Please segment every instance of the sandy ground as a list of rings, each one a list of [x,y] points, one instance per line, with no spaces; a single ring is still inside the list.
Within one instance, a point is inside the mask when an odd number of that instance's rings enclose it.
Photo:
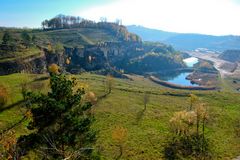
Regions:
[[[240,156],[236,157],[238,158],[232,159],[235,160],[240,160]]]
[[[193,52],[186,52],[191,56],[196,57],[200,59],[207,60],[208,60],[214,63],[214,67],[218,70],[221,76],[221,78],[223,78],[231,76],[235,76],[240,75],[240,68],[239,64],[237,64],[218,58],[218,54],[213,53],[209,53]],[[238,65],[237,67],[235,66]]]

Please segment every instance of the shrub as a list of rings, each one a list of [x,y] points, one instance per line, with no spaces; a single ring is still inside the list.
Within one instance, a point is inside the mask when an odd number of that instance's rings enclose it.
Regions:
[[[203,105],[197,105],[194,111],[182,111],[174,113],[173,117],[170,120],[170,126],[172,130],[172,134],[168,138],[167,142],[164,146],[164,154],[166,159],[179,159],[190,158],[192,159],[193,157],[198,158],[211,158],[210,154],[209,145],[209,141],[205,136],[205,128],[206,122],[208,118],[207,108]]]
[[[113,82],[114,80],[112,76],[111,75],[107,75],[106,80],[107,94],[110,94],[112,92]]]
[[[116,126],[112,132],[112,138],[113,140],[119,148],[119,154],[116,159],[118,159],[122,156],[123,152],[123,147],[125,140],[126,142],[127,136],[127,129],[121,126]]]
[[[15,131],[10,130],[8,131],[3,134],[1,134],[0,141],[0,153],[1,151],[0,156],[1,158],[10,160],[11,159],[19,159],[19,154],[17,150],[17,141],[15,133]]]
[[[197,158],[198,159],[204,158],[207,159],[211,159],[211,155],[209,149],[209,140],[202,135],[192,134],[193,135],[183,136],[174,136],[168,139],[164,147],[164,156],[165,158],[170,160],[181,159],[185,159],[187,158],[194,159],[193,157]]]
[[[8,94],[6,87],[5,87],[2,85],[0,85],[0,106],[4,106],[7,102],[9,97]]]
[[[59,42],[54,46],[54,50],[57,54],[61,54],[64,50],[63,44]]]
[[[127,136],[127,129],[125,129],[125,128],[121,126],[117,126],[117,128],[116,126],[112,133],[112,138],[116,143],[121,144],[126,140]]]
[[[97,102],[97,98],[95,94],[96,93],[90,92],[89,91],[86,95],[86,99],[89,103],[90,101],[92,105],[96,104]]]
[[[237,137],[240,137],[240,118],[236,120],[234,126],[235,133]]]
[[[56,64],[52,63],[54,64],[51,64],[48,68],[48,69],[50,73],[59,74],[59,71],[60,67]]]
[[[65,63],[68,65],[71,63],[71,57],[67,58]]]

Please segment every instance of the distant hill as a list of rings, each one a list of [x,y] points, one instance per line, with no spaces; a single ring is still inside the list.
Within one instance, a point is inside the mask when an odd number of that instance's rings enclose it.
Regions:
[[[198,48],[207,48],[211,50],[222,51],[232,49],[240,49],[240,36],[234,36],[230,35],[226,36],[214,36],[210,35],[194,34],[184,34],[180,33],[168,32],[160,30],[147,28],[140,26],[132,25],[127,27],[129,31],[130,32],[135,33],[141,37],[143,41],[157,41],[169,44],[179,50],[194,50]]]
[[[131,25],[132,26],[127,26],[128,31],[136,34],[140,36],[141,36],[144,41],[158,41],[162,42],[173,37],[178,35],[178,33],[162,31],[162,30],[153,29],[147,28],[141,26]]]
[[[235,62],[240,61],[240,50],[228,50],[224,51],[221,55],[220,53],[219,58],[232,62]]]

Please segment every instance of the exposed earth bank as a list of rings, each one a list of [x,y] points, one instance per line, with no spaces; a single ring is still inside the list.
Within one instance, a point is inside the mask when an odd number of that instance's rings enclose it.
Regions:
[[[213,62],[214,66],[219,72],[221,76],[221,78],[232,77],[239,76],[240,74],[240,70],[239,63],[235,63],[220,59],[218,56],[218,54],[212,53],[208,53],[194,52],[186,52],[191,56],[196,57],[200,59],[207,60]]]

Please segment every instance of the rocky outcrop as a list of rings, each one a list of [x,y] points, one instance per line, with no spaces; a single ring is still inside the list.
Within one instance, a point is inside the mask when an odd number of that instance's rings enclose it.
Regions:
[[[26,57],[24,58],[17,58],[13,60],[9,60],[0,62],[0,75],[5,75],[14,73],[18,73],[22,72],[27,73],[37,73],[35,74],[45,73],[47,70],[47,66],[53,63],[55,63],[61,66],[63,66],[64,62],[64,56],[59,54],[53,54],[49,53],[46,49],[43,49],[40,55]]]
[[[5,75],[15,73],[25,72],[28,73],[42,73],[46,72],[46,60],[44,55],[39,55],[41,56],[34,57],[30,57],[23,59],[16,59],[16,60],[0,62],[0,75]]]
[[[54,53],[54,51],[50,51],[46,48],[39,47],[42,53],[40,56],[27,57],[24,60],[20,59],[4,62],[0,62],[0,75],[20,72],[37,73],[43,73],[47,71],[47,67],[51,64],[54,63],[60,66],[61,70],[75,74],[80,73],[84,71],[100,71],[97,73],[113,73],[117,75],[120,74],[119,70],[124,70],[127,72],[133,72],[128,65],[131,59],[136,57],[140,57],[147,52],[154,50],[161,50],[161,53],[166,51],[169,52],[169,49],[165,49],[158,46],[145,46],[141,43],[135,42],[105,42],[94,45],[86,45],[82,48],[76,47],[73,48],[69,47],[65,47],[63,53]],[[140,75],[141,74],[146,71],[139,68],[134,67],[135,70],[141,71]],[[169,68],[173,67],[177,63],[169,63]],[[70,63],[66,63],[66,59],[70,59]],[[161,64],[167,60],[162,59]],[[158,66],[154,68],[159,68]],[[163,68],[166,69],[166,67]]]
[[[100,43],[96,45],[87,45],[83,47],[85,48],[65,48],[65,56],[71,59],[71,62],[66,68],[67,71],[73,73],[78,73],[82,71],[83,70],[90,71],[94,71],[103,69],[108,70],[115,67],[119,69],[122,67],[124,59],[129,58],[129,56],[133,56],[135,54],[140,54],[138,50],[137,52],[137,47],[141,46],[141,44],[140,43],[120,42],[103,42],[105,43]]]

